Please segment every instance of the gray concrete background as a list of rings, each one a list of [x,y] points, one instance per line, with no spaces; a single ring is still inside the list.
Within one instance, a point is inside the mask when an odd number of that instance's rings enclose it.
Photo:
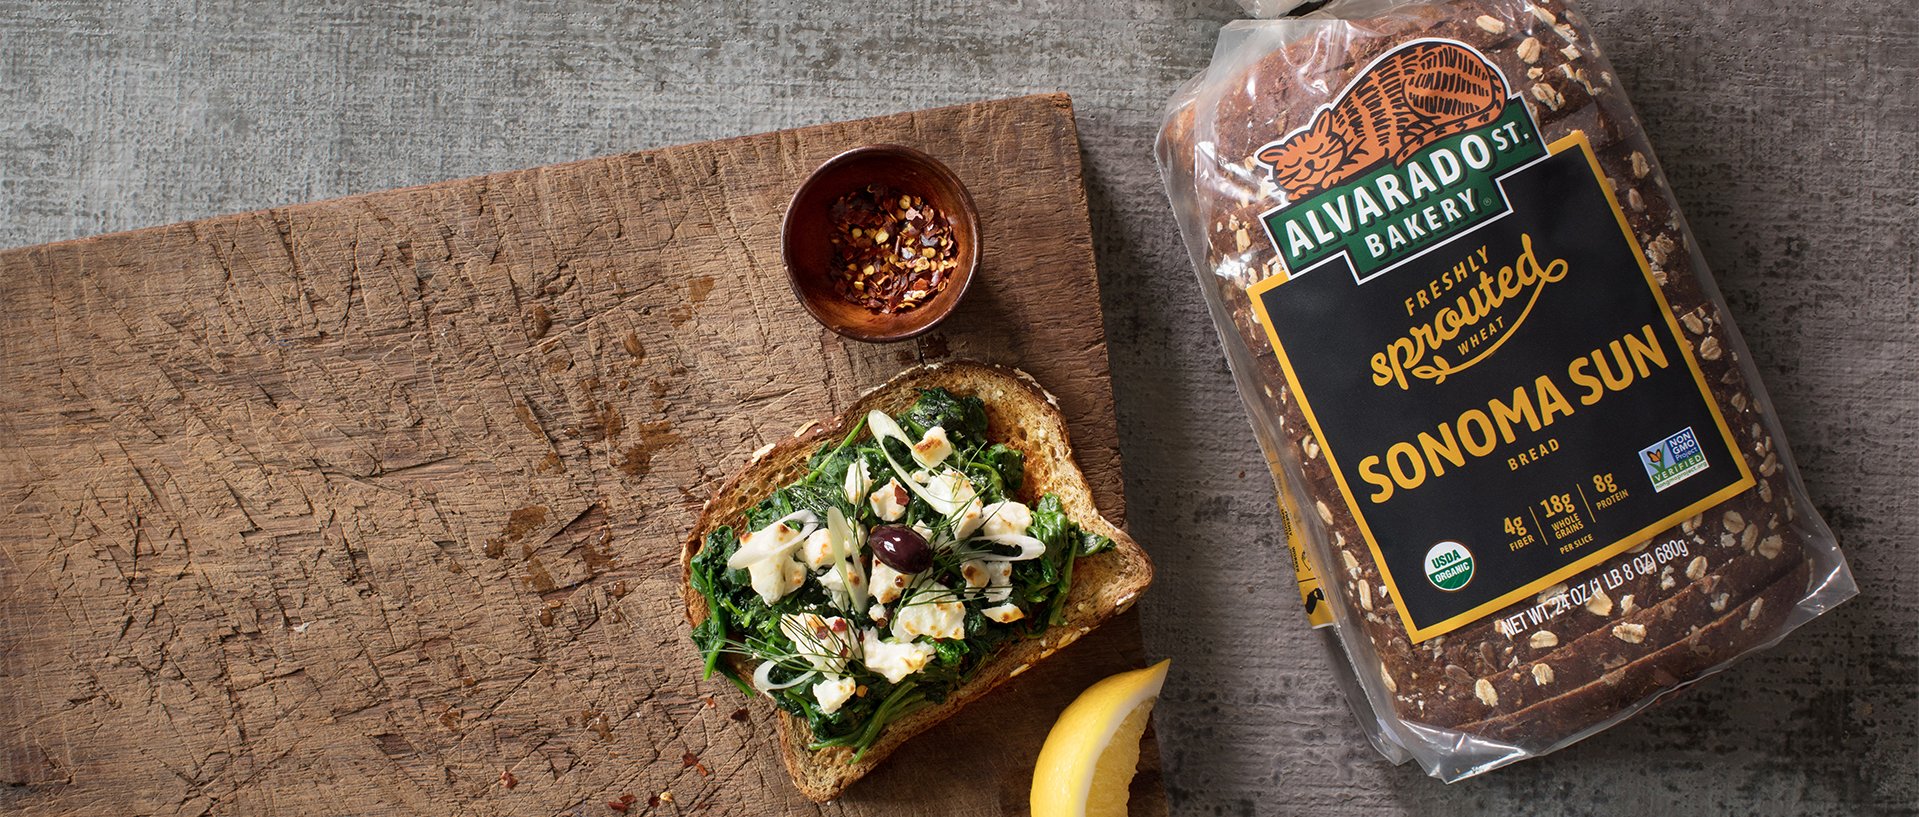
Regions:
[[[0,245],[15,246],[676,143],[1033,91],[1067,90],[1077,103],[1111,345],[1133,531],[1159,555],[1160,581],[1144,601],[1149,652],[1176,659],[1158,721],[1176,814],[1919,814],[1919,565],[1919,365],[1919,12],[1905,0],[1691,2],[1687,0],[1588,0],[1586,8],[1634,98],[1780,408],[1814,498],[1841,537],[1863,588],[1861,597],[1689,695],[1568,751],[1449,787],[1384,763],[1366,745],[1327,676],[1329,661],[1303,626],[1277,544],[1271,491],[1174,229],[1149,152],[1163,100],[1207,61],[1219,25],[1238,14],[1227,2],[827,2],[615,5],[559,0],[496,6],[477,2],[8,2],[0,6]]]

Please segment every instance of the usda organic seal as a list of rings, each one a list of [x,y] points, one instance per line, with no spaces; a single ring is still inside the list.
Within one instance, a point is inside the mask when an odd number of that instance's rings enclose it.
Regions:
[[[1436,587],[1445,591],[1457,591],[1469,584],[1474,572],[1474,559],[1469,550],[1457,542],[1443,541],[1430,548],[1424,559],[1424,570],[1429,581]]]

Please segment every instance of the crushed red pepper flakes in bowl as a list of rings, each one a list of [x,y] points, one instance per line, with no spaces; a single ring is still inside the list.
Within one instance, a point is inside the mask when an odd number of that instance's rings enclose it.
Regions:
[[[974,201],[958,175],[938,159],[910,147],[881,144],[851,148],[825,161],[800,185],[789,202],[781,230],[781,249],[789,282],[800,305],[826,328],[852,340],[875,343],[900,341],[926,333],[954,312],[979,268],[982,254],[980,220]]]
[[[887,185],[872,184],[840,196],[830,207],[832,258],[831,274],[837,292],[848,301],[873,311],[890,314],[916,309],[940,291],[952,277],[960,262],[950,220],[935,206],[920,196],[914,196]]]

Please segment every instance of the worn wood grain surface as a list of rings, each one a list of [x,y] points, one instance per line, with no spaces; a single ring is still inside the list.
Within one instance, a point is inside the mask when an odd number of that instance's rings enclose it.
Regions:
[[[1583,4],[1638,109],[1770,388],[1813,495],[1849,552],[1863,594],[1785,643],[1667,705],[1562,754],[1448,787],[1383,762],[1364,744],[1284,581],[1270,490],[1150,160],[1161,107],[1175,87],[1204,67],[1221,24],[1241,14],[1229,0],[1058,0],[651,2],[423,0],[240,3],[235,0],[23,0],[0,4],[0,245],[17,246],[663,145],[1034,91],[1067,90],[1075,98],[1109,335],[1131,528],[1159,557],[1155,590],[1141,601],[1148,653],[1173,658],[1176,672],[1156,714],[1173,811],[1180,814],[1380,815],[1913,814],[1919,801],[1919,559],[1919,369],[1919,11],[1919,4],[1881,0],[1589,0]]]
[[[1111,397],[1072,111],[1065,96],[1035,96],[579,162],[0,253],[0,492],[0,759],[4,804],[21,813],[244,814],[362,814],[597,814],[628,793],[660,813],[811,813],[776,759],[771,706],[749,702],[722,680],[700,681],[678,594],[679,546],[706,496],[756,449],[842,408],[908,363],[961,356],[1022,365],[1057,393],[1077,437],[1077,455],[1111,516],[1123,515]],[[791,296],[778,255],[783,205],[809,169],[848,146],[876,142],[910,144],[946,158],[982,207],[982,272],[950,323],[908,345],[846,343],[811,320]],[[1140,661],[1138,619],[1131,615],[925,735],[822,814],[881,814],[931,801],[956,814],[1023,813],[1030,765],[1053,717],[1079,688]],[[1140,813],[1164,811],[1151,758]]]

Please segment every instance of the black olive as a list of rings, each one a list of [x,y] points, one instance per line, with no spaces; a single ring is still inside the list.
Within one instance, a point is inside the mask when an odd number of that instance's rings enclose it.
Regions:
[[[867,543],[881,562],[904,574],[913,574],[929,569],[933,562],[933,551],[923,536],[910,528],[898,525],[886,525],[873,528],[869,534]]]

